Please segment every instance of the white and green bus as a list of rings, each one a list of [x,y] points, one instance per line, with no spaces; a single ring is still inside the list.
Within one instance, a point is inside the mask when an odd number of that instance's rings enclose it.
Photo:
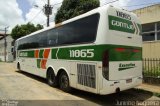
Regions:
[[[107,6],[100,7],[86,13],[63,22],[53,27],[46,28],[21,38],[17,39],[15,44],[16,52],[16,61],[18,69],[47,79],[48,84],[53,87],[57,86],[64,91],[70,91],[71,88],[74,88],[98,94],[103,95],[117,92],[132,88],[142,83],[142,44],[141,27],[140,22],[136,16],[136,15],[123,9],[117,8],[109,5]]]

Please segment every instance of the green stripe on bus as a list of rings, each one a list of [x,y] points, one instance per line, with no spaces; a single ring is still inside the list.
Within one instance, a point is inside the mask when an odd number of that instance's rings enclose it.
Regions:
[[[57,59],[56,54],[58,49],[52,49],[51,54],[51,58],[53,59]]]
[[[76,47],[64,48],[60,48],[57,57],[58,55],[58,59],[76,60],[80,60],[95,61],[102,61],[102,58],[104,51],[108,50],[109,52],[109,60],[112,61],[138,61],[142,59],[142,48],[140,47],[123,46],[120,45],[96,45],[92,46],[86,46]],[[81,50],[79,51],[83,50],[87,50],[89,49],[93,49],[94,57],[90,58],[84,57],[70,57],[70,50]],[[123,48],[128,49],[124,52],[118,52],[114,50],[117,48]],[[136,52],[130,51],[132,49],[137,49],[141,52]]]
[[[142,59],[142,48],[140,47],[127,46],[119,45],[110,45],[106,44],[104,45],[96,45],[82,46],[72,47],[58,48],[52,48],[51,51],[52,49],[51,55],[51,59],[59,59],[70,60],[74,60],[91,61],[102,61],[102,57],[104,52],[107,50],[108,50],[109,54],[109,60],[112,61],[141,61]],[[85,56],[72,57],[70,53],[72,51],[84,51],[88,56],[88,54],[91,55],[88,52],[88,50],[93,50],[93,57]],[[20,53],[23,52],[24,54],[24,56],[20,56],[23,57],[35,58],[34,57],[34,51],[32,50],[28,51],[20,51]],[[43,58],[43,53],[44,49],[41,49],[39,54],[39,58]],[[116,48],[123,48],[126,50],[124,51],[116,51]],[[134,52],[133,50],[138,50],[138,52]],[[28,54],[26,57],[25,54],[25,53],[29,53]],[[80,54],[82,55],[85,53]]]
[[[114,47],[110,49],[109,58],[110,56],[110,61],[135,61],[142,60],[142,48],[128,47],[123,47],[123,46],[121,47],[125,49],[125,51],[123,51],[119,52],[114,49],[118,48],[120,47]],[[132,50],[136,49],[137,50],[138,48],[139,52],[135,52]]]
[[[41,49],[39,53],[39,58],[43,58],[44,49]]]
[[[20,51],[19,53],[19,57],[27,57],[34,58],[34,50],[26,51],[28,50],[24,51]]]
[[[41,60],[42,59],[37,59],[37,68],[40,68]]]
[[[98,45],[100,46],[94,45],[95,46],[91,45],[93,46],[84,46],[76,47],[64,48],[60,48],[58,54],[58,59],[63,59],[76,60],[80,60],[95,61],[101,61],[102,60],[101,56],[102,58],[102,54],[104,50],[104,49],[107,47],[103,46]],[[78,51],[85,50],[90,50],[88,49],[93,49],[94,51],[93,50],[94,55],[95,56],[90,58],[84,57],[80,57],[82,56],[76,57],[71,57],[70,55],[70,51],[73,50],[73,51],[80,50]]]

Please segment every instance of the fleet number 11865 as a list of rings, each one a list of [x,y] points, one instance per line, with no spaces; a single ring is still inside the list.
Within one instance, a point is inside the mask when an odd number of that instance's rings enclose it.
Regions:
[[[69,50],[70,54],[70,57],[79,57],[86,58],[90,58],[94,57],[94,49],[82,49],[80,50]]]

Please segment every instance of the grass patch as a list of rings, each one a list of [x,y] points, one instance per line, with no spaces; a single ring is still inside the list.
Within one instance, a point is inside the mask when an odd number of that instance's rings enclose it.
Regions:
[[[149,70],[144,70],[143,73],[144,76],[152,76],[158,78],[160,78],[160,69],[159,68],[155,69],[154,68]]]
[[[160,93],[153,93],[153,95],[159,97],[160,99]]]

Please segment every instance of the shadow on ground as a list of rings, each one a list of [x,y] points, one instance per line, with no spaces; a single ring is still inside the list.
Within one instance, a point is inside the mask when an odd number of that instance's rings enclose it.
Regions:
[[[29,73],[22,71],[14,71],[20,74],[22,74],[28,77],[41,82],[47,84],[46,81],[47,80],[43,78]]]
[[[92,102],[99,105],[115,105],[119,104],[124,101],[130,101],[134,103],[137,101],[140,102],[144,101],[152,97],[153,95],[153,93],[146,91],[144,91],[136,89],[132,88],[134,89],[131,89],[124,91],[121,92],[116,94],[115,92],[115,94],[103,95],[99,95],[83,91],[75,89],[72,90],[72,92],[70,92],[70,94],[84,99],[85,99],[87,103],[87,101]],[[47,87],[47,85],[46,80],[43,78],[30,74],[29,73],[16,71],[17,72],[33,79],[41,82],[46,84]]]
[[[144,101],[148,99],[153,96],[153,93],[146,91],[139,90],[137,89],[130,89],[125,91],[119,92],[121,93],[117,93],[106,95],[98,95],[82,91],[78,90],[75,90],[74,88],[74,92],[71,93],[71,94],[85,99],[96,103],[97,104],[102,105],[111,104],[109,105],[114,105],[122,103],[124,100],[124,102],[126,101],[130,101],[134,104],[137,100],[139,102]]]

